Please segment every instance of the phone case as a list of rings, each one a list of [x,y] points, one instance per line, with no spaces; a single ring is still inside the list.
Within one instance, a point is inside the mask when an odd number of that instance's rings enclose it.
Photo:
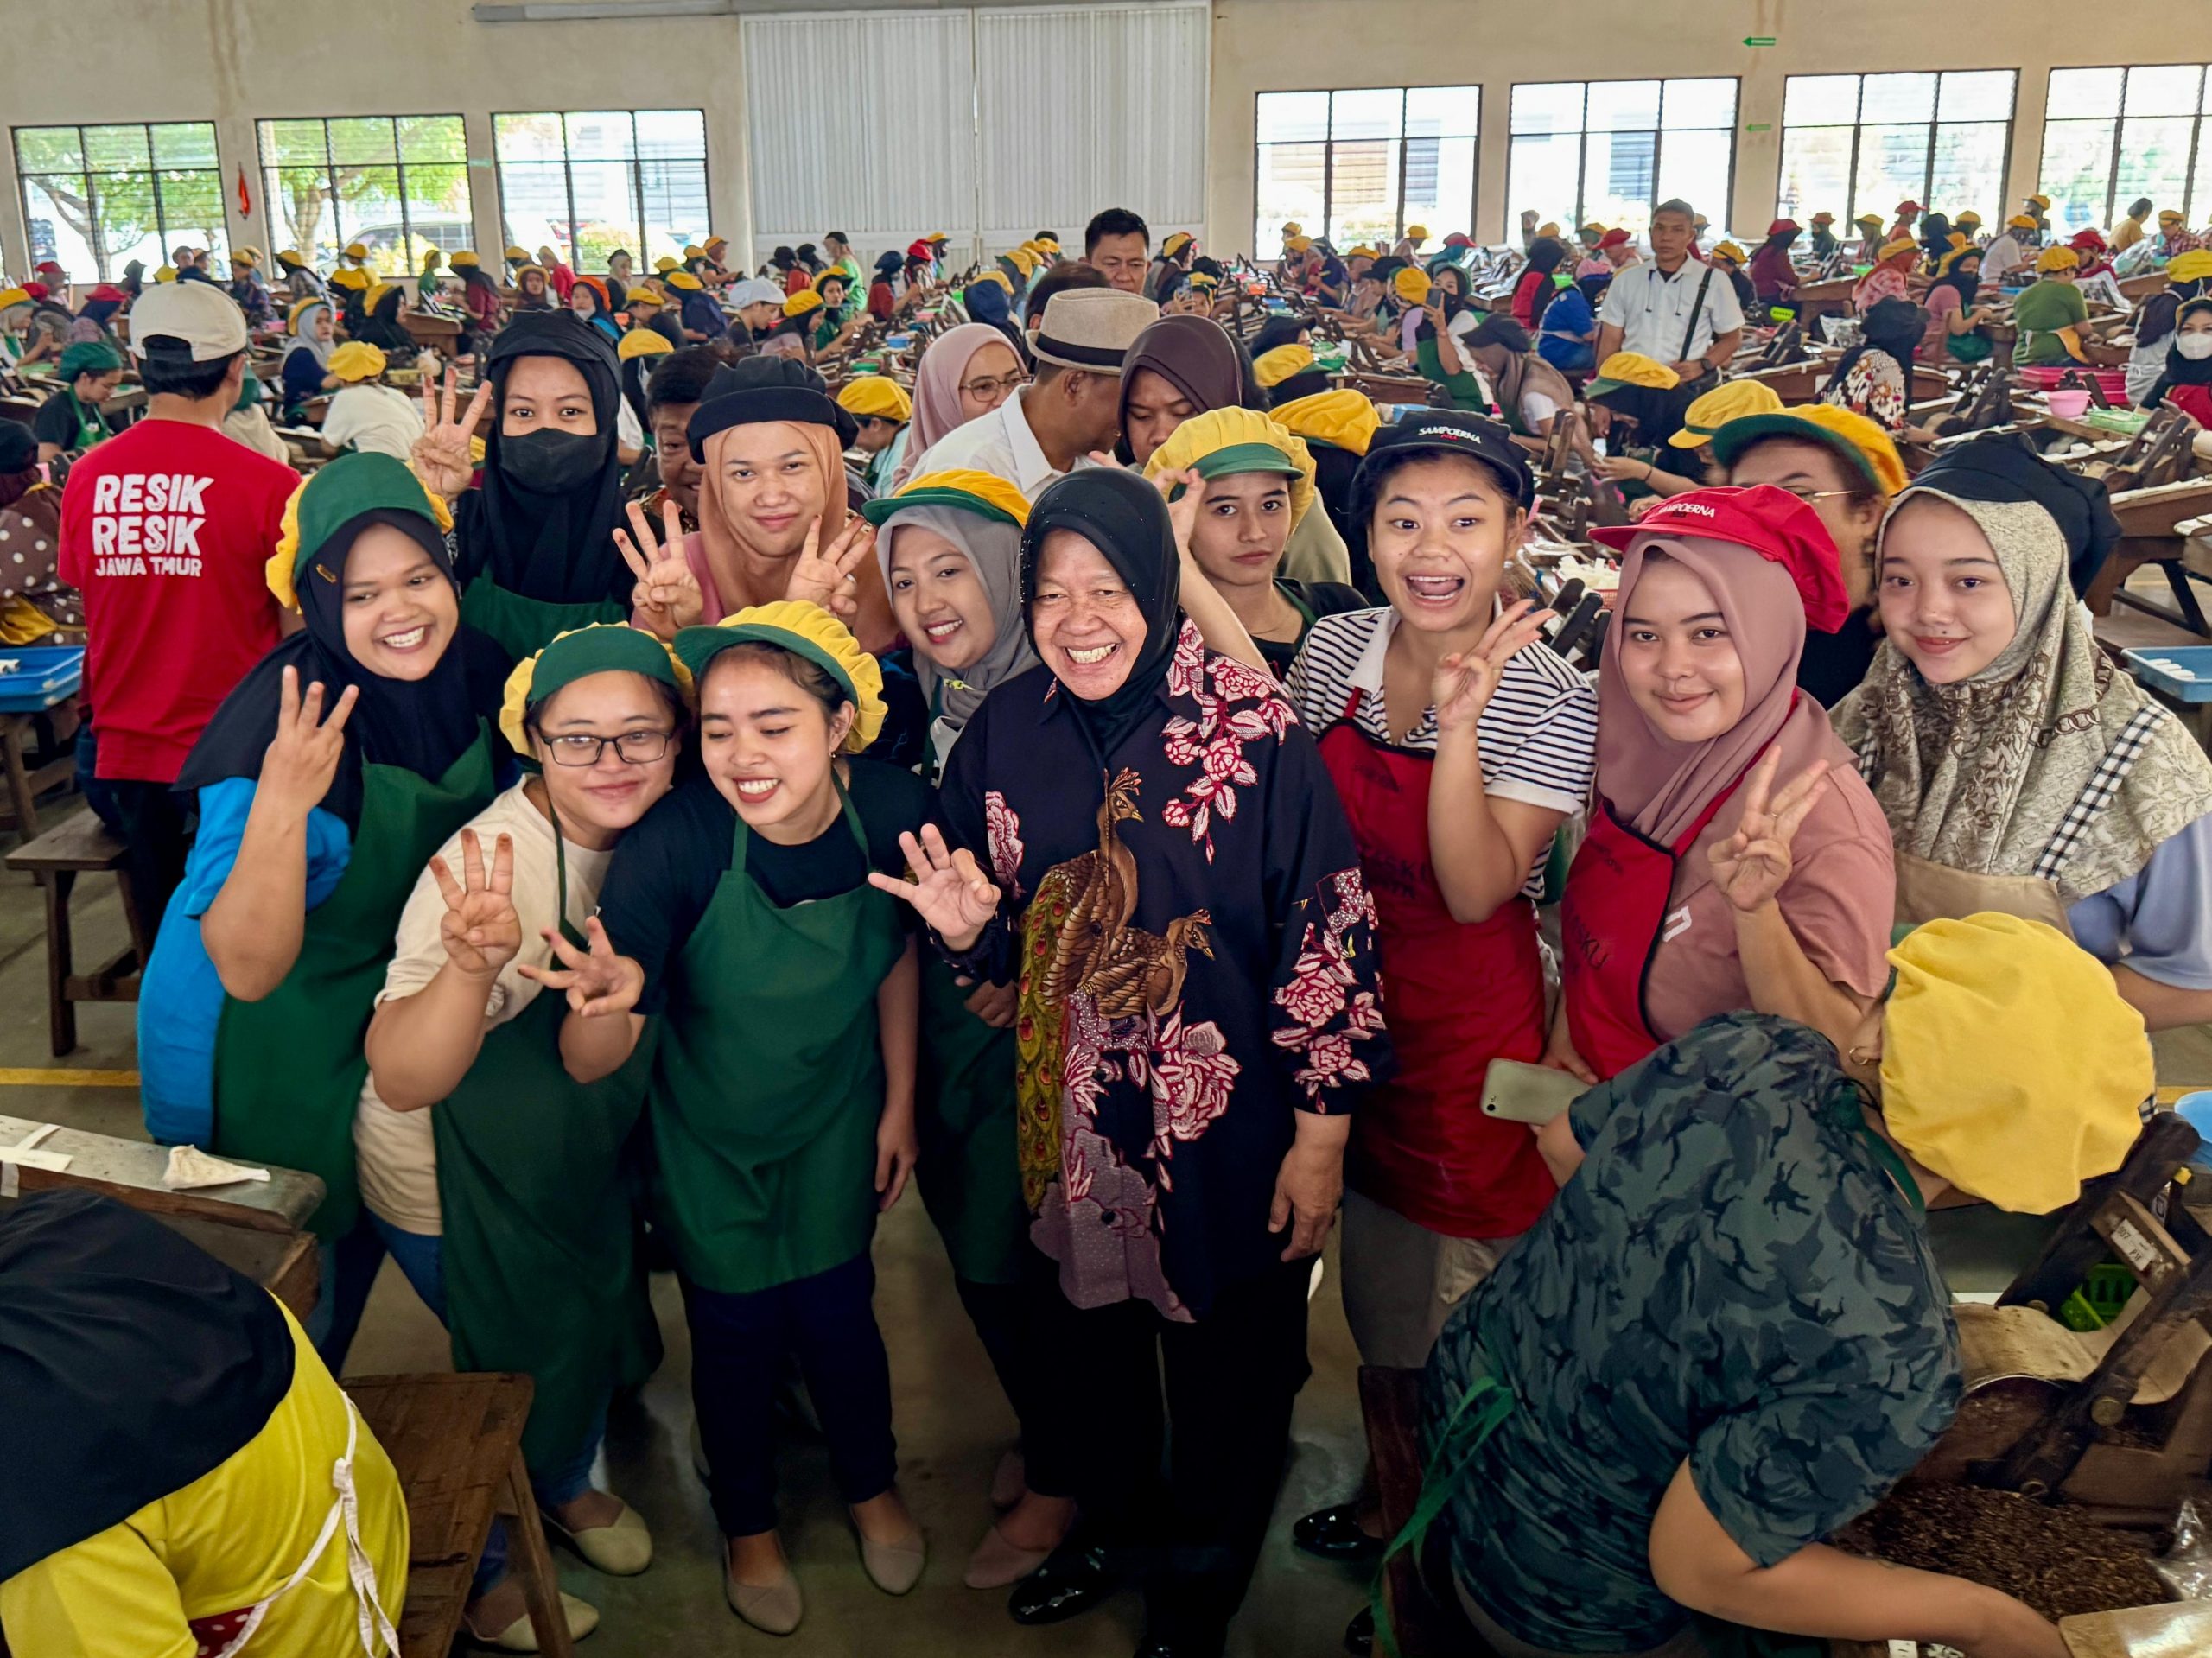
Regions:
[[[1480,1105],[1485,1115],[1541,1127],[1556,1118],[1588,1089],[1586,1085],[1570,1073],[1530,1064],[1497,1058],[1486,1069]]]

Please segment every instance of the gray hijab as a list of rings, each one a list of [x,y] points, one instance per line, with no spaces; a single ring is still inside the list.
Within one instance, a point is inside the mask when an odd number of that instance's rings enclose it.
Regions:
[[[1019,527],[949,505],[916,505],[890,515],[880,526],[876,544],[887,591],[890,586],[893,549],[899,531],[908,524],[930,530],[966,556],[986,591],[996,633],[989,651],[957,677],[943,672],[929,657],[925,639],[912,639],[918,679],[934,715],[941,715],[956,731],[963,727],[988,692],[1038,664],[1024,624],[1019,577],[1021,531]]]

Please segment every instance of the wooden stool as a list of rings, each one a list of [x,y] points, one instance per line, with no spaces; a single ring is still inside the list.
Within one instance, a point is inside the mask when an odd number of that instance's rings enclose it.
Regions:
[[[508,1520],[509,1566],[518,1579],[541,1653],[574,1658],[555,1572],[520,1452],[520,1439],[534,1388],[529,1376],[507,1374],[439,1374],[350,1379],[343,1384],[399,1474],[410,1523],[410,1547],[406,1600],[400,1623],[400,1658],[446,1658],[460,1629],[471,1585],[495,1514]]]
[[[46,910],[50,1048],[55,1058],[66,1055],[78,1046],[74,1006],[77,1001],[136,1002],[149,944],[124,868],[125,846],[92,811],[85,810],[6,854],[7,868],[32,873],[44,891]],[[89,871],[118,876],[130,943],[90,974],[75,973],[69,899],[77,873]]]
[[[66,743],[57,743],[58,753],[34,770],[27,764],[26,749],[34,735],[37,716],[25,712],[0,713],[0,776],[4,776],[6,815],[0,817],[0,828],[13,826],[26,841],[40,834],[36,797],[45,791],[72,784],[76,772],[74,748]],[[47,711],[50,715],[61,711],[58,708]]]

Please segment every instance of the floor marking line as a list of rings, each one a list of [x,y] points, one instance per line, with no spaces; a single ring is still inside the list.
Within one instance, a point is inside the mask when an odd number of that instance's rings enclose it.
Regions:
[[[137,1089],[142,1080],[138,1070],[61,1068],[19,1068],[0,1067],[0,1086],[63,1086]]]

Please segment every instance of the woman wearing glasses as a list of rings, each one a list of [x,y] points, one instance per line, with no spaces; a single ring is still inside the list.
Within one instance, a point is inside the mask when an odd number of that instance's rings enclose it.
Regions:
[[[996,409],[1028,378],[1020,357],[1000,330],[982,322],[958,324],[930,343],[921,358],[913,388],[914,414],[903,458],[891,480],[889,492],[895,493],[915,473],[917,461],[951,430]]]
[[[606,624],[563,633],[510,677],[499,724],[526,771],[444,844],[414,883],[366,1039],[368,1070],[353,1128],[363,1197],[372,1226],[424,1302],[448,1324],[457,1369],[528,1373],[537,1388],[523,1445],[537,1502],[593,1566],[619,1576],[643,1571],[652,1555],[651,1534],[623,1502],[589,1480],[613,1388],[642,1382],[661,1353],[634,1240],[627,1153],[643,1108],[646,1068],[639,1060],[588,1086],[569,1079],[557,1048],[565,998],[544,993],[536,974],[553,963],[556,934],[581,943],[618,840],[670,791],[688,715],[689,679],[662,643],[643,631]],[[493,1641],[523,1614],[518,1587],[505,1609],[480,1585],[471,1628]]]

